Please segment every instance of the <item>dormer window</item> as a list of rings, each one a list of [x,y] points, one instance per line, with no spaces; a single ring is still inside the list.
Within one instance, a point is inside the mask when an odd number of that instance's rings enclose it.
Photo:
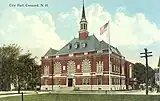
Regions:
[[[77,43],[79,42],[75,43],[74,48],[77,48],[75,49],[79,48],[79,43]]]
[[[72,44],[69,44],[68,47],[68,49],[71,49],[72,48]]]
[[[80,44],[82,45],[82,49],[83,48],[87,47],[87,44],[85,43]]]

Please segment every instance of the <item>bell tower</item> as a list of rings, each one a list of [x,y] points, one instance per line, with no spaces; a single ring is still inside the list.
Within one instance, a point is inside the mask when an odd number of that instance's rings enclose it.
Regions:
[[[82,15],[80,23],[79,37],[81,39],[86,39],[88,37],[88,33],[89,33],[87,30],[87,25],[88,23],[86,19],[85,12],[84,4],[84,0],[83,1],[83,6],[82,11]]]

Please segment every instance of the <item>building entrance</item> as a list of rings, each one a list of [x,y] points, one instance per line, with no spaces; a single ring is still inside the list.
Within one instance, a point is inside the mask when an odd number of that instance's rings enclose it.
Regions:
[[[73,83],[73,78],[68,78],[68,87],[72,87]]]

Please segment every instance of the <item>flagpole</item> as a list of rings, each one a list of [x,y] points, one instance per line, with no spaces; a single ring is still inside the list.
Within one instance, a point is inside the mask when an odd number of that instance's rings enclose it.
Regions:
[[[158,65],[159,69],[158,67],[159,72],[158,75],[159,76],[158,83],[159,85],[158,85],[160,89],[160,58],[159,56]]]
[[[111,80],[111,69],[110,56],[111,58],[110,53],[111,53],[110,50],[110,22],[108,22],[108,35],[109,47],[108,46],[109,50],[109,63],[108,61],[109,65],[109,90],[111,90],[111,83],[112,85]]]
[[[159,89],[160,87],[160,66],[159,68]]]

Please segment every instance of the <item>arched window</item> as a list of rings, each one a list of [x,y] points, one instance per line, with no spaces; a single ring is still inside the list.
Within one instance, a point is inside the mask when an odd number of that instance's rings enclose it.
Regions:
[[[68,49],[71,49],[72,48],[72,44],[68,44]]]
[[[59,62],[55,62],[54,67],[54,74],[61,74],[61,63]]]
[[[72,61],[68,61],[67,66],[67,73],[70,74],[74,74],[75,72],[75,62],[71,60]]]
[[[75,49],[79,48],[79,42],[77,42],[74,44],[74,48],[77,48]]]
[[[91,71],[91,64],[89,60],[88,59],[84,59],[82,62],[82,65],[83,73],[90,73]]]
[[[83,48],[87,47],[87,43],[83,42],[85,43],[80,44],[82,45],[82,49]]]

